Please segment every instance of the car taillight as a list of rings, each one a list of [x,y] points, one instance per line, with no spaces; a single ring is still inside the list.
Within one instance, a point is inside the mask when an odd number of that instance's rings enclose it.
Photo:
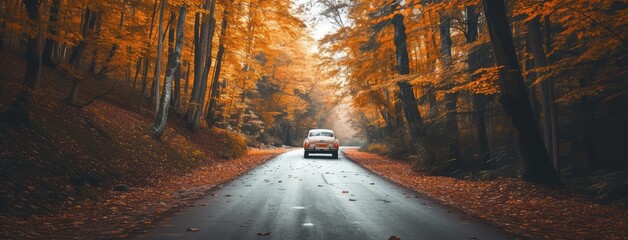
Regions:
[[[337,140],[334,144],[334,147],[337,148],[339,147],[339,143]]]

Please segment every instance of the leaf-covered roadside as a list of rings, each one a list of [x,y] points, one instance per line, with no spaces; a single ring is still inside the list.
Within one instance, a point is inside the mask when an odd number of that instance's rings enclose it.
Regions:
[[[359,151],[355,149],[345,149],[344,153],[349,158],[378,174],[383,176],[397,183],[408,187],[425,194],[446,204],[472,214],[502,227],[507,231],[529,238],[540,239],[628,239],[628,212],[617,208],[596,204],[576,194],[563,190],[535,185],[518,179],[507,178],[485,181],[474,181],[462,180],[449,177],[427,176],[412,171],[409,163],[393,160],[373,154]]]
[[[272,150],[249,150],[245,156],[232,160],[224,161],[201,167],[185,175],[174,177],[170,179],[158,180],[154,186],[133,188],[128,192],[118,192],[111,190],[105,199],[98,201],[87,200],[69,208],[57,215],[31,216],[26,218],[5,216],[0,216],[0,239],[74,239],[97,238],[124,238],[134,233],[140,233],[154,226],[154,222],[172,212],[189,205],[197,199],[210,193],[212,188],[238,176],[252,168],[288,150],[289,149],[274,149]]]

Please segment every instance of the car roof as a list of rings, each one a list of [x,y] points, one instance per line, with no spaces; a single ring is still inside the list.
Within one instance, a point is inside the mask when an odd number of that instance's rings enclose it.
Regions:
[[[309,130],[309,132],[318,131],[328,131],[333,133],[333,130],[327,129],[313,129]]]

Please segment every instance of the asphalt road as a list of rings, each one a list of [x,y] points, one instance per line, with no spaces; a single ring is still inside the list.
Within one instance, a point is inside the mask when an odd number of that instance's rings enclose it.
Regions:
[[[303,150],[296,150],[281,155],[238,178],[214,189],[213,194],[167,220],[156,224],[156,227],[136,237],[146,239],[359,239],[388,239],[393,235],[403,239],[512,239],[513,237],[487,224],[463,215],[424,198],[419,194],[390,182],[372,173],[340,155],[340,159],[332,159],[324,155],[316,155],[308,159],[303,158]],[[199,231],[187,231],[194,227]]]

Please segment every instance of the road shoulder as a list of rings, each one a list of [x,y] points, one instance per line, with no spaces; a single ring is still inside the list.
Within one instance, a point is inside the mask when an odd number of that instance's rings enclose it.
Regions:
[[[170,179],[158,181],[150,187],[134,188],[127,192],[110,191],[106,198],[96,201],[84,201],[57,214],[51,215],[34,215],[26,217],[0,216],[0,239],[53,239],[116,238],[125,238],[133,234],[145,232],[149,228],[154,227],[154,223],[169,216],[210,193],[211,189],[243,174],[255,167],[281,154],[291,150],[282,148],[269,150],[249,150],[246,155],[236,159],[214,163],[208,166],[203,166],[187,174]]]
[[[550,188],[529,183],[517,179],[507,178],[485,181],[471,181],[439,176],[428,176],[412,171],[410,163],[400,161],[360,151],[354,148],[344,148],[343,152],[346,157],[379,175],[401,185],[415,190],[437,200],[446,205],[453,207],[501,227],[508,232],[528,238],[539,239],[627,239],[628,211],[608,206],[596,204],[587,199],[562,189]]]

